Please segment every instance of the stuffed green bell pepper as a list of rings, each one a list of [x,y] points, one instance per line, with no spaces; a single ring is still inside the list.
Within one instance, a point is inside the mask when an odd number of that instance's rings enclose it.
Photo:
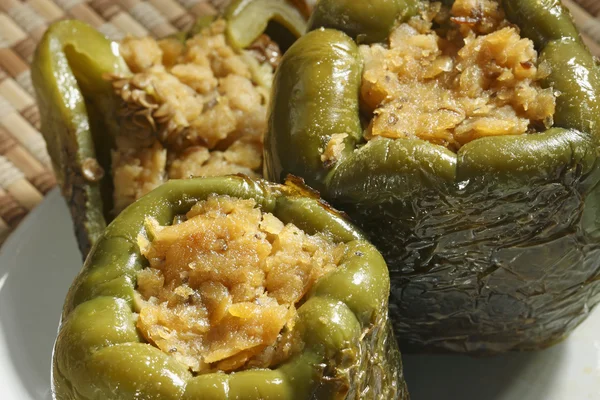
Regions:
[[[41,113],[41,130],[46,140],[55,171],[72,213],[80,248],[84,256],[109,221],[130,203],[168,179],[243,173],[250,176],[261,176],[262,148],[272,76],[281,54],[278,42],[285,46],[305,31],[306,20],[300,10],[290,3],[278,0],[238,0],[231,4],[222,18],[200,19],[190,32],[160,40],[128,37],[118,43],[111,42],[89,26],[77,21],[60,21],[51,26],[38,46],[32,66],[32,76]],[[273,37],[264,34],[273,31]]]
[[[403,351],[440,351],[486,353],[543,348],[558,342],[583,321],[600,298],[600,202],[598,147],[600,140],[600,71],[559,0],[456,1],[435,3],[400,0],[357,2],[342,0],[320,0],[308,25],[312,31],[295,43],[284,56],[276,75],[265,152],[265,175],[276,182],[291,173],[301,177],[362,228],[386,258],[391,277],[390,313]]]
[[[385,261],[376,248],[365,240],[360,232],[333,209],[295,182],[284,186],[240,176],[172,180],[140,199],[115,218],[96,242],[68,294],[53,357],[53,391],[55,399],[197,399],[408,399],[399,353],[388,318],[389,277]]]

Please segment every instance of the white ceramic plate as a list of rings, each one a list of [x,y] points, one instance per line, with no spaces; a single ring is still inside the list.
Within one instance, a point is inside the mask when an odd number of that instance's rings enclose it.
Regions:
[[[81,265],[80,257],[72,230],[70,216],[59,192],[55,190],[23,223],[0,250],[0,400],[50,400],[50,358],[64,296]],[[459,356],[406,356],[404,368],[413,400],[600,400],[600,310],[598,310],[563,343],[545,351],[534,353],[510,354],[496,358],[475,359]]]

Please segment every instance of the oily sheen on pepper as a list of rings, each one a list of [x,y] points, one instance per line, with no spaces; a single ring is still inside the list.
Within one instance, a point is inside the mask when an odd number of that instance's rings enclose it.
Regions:
[[[450,11],[450,30],[441,22],[432,25],[441,39],[453,28],[469,42],[468,30],[480,30],[483,36],[510,29],[530,44],[537,55],[537,63],[518,65],[511,73],[534,66],[543,72],[532,80],[541,94],[550,93],[555,99],[553,117],[527,123],[525,131],[482,137],[448,146],[452,136],[434,142],[405,134],[402,127],[411,125],[408,114],[393,121],[394,111],[382,122],[395,124],[393,137],[370,136],[368,126],[373,116],[360,97],[366,66],[359,45],[391,47],[397,20],[417,31],[430,5],[414,1],[351,2],[340,0],[322,0],[315,8],[308,33],[287,52],[276,75],[265,152],[265,173],[269,179],[282,180],[289,173],[301,176],[335,206],[348,213],[382,252],[389,266],[392,284],[390,310],[397,336],[405,350],[487,353],[544,348],[561,340],[581,322],[600,300],[600,247],[598,199],[600,174],[597,149],[600,142],[600,75],[593,58],[578,35],[569,14],[559,1],[445,2]],[[484,33],[494,23],[479,6],[505,15],[496,32]],[[499,70],[500,75],[484,77],[494,86],[510,75]],[[402,98],[392,90],[388,105],[402,105]],[[449,58],[448,73],[461,62]],[[373,57],[371,64],[383,61]]]

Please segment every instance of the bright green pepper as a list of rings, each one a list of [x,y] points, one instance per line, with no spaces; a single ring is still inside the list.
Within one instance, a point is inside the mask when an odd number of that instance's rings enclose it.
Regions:
[[[77,21],[67,21],[54,24],[46,33],[37,49],[32,67],[32,75],[42,122],[42,129],[56,176],[73,217],[80,249],[85,252],[98,237],[106,225],[105,218],[109,212],[104,206],[108,199],[101,194],[110,189],[110,180],[105,178],[103,166],[111,164],[109,150],[113,145],[114,132],[118,129],[112,120],[104,119],[101,115],[115,115],[116,100],[111,94],[110,83],[102,77],[104,73],[122,73],[128,71],[126,64],[118,55],[117,51],[104,36],[87,25]],[[85,99],[84,92],[97,94]]]
[[[308,197],[296,186],[283,186],[236,176],[170,181],[139,200],[122,212],[105,230],[90,253],[80,274],[69,291],[54,352],[53,369],[54,393],[56,399],[253,399],[338,399],[363,397],[383,400],[408,398],[402,372],[400,355],[387,318],[387,303],[389,292],[389,277],[385,262],[377,250],[363,238],[362,234],[339,214],[317,198]],[[171,223],[176,215],[187,212],[196,202],[206,199],[210,194],[229,195],[237,198],[254,199],[264,212],[271,212],[285,223],[293,223],[310,234],[321,232],[346,245],[345,254],[338,268],[318,281],[298,309],[299,319],[298,325],[305,344],[303,351],[275,369],[254,369],[230,374],[214,373],[195,376],[174,358],[142,340],[135,327],[133,305],[136,273],[145,266],[135,238],[145,234],[145,219],[152,216],[163,225]]]
[[[274,0],[235,0],[227,10],[225,17],[229,22],[227,33],[230,43],[239,48],[245,48],[252,44],[255,39],[266,31],[269,22],[274,21],[289,30],[294,36],[298,37],[305,33],[305,20],[300,10],[296,7],[292,7],[288,1]]]
[[[115,137],[121,128],[115,117],[119,103],[110,82],[104,78],[108,75],[124,76],[129,74],[129,69],[119,54],[117,45],[83,22],[69,20],[55,23],[50,27],[38,45],[32,65],[32,77],[41,114],[41,130],[45,138],[56,175],[73,217],[77,238],[81,252],[85,256],[108,222],[113,218],[112,209],[111,149],[115,147]],[[267,0],[237,0],[227,9],[225,17],[228,21],[227,36],[232,46],[244,48],[260,36],[271,20],[281,23],[295,38],[305,31],[305,22],[299,10],[286,2]],[[213,18],[199,20],[191,32],[197,32]]]
[[[412,350],[496,353],[513,349],[535,349],[556,343],[580,323],[600,299],[600,229],[598,146],[600,142],[600,73],[591,55],[580,39],[567,11],[558,0],[502,0],[508,20],[521,28],[521,34],[532,39],[541,59],[552,71],[542,84],[558,92],[554,128],[536,134],[479,138],[467,144],[456,153],[438,145],[416,139],[383,139],[364,142],[359,110],[359,91],[363,66],[356,42],[365,28],[366,41],[387,37],[393,25],[382,11],[400,7],[395,17],[402,21],[414,14],[416,1],[373,1],[346,7],[348,1],[322,0],[313,12],[311,31],[295,44],[284,57],[275,79],[271,114],[265,149],[265,174],[271,180],[280,181],[290,174],[301,176],[327,200],[350,215],[384,255],[390,269],[392,285],[390,311],[402,348]],[[340,161],[330,167],[321,161],[322,152],[333,134],[347,133]],[[368,22],[380,19],[379,27]],[[323,26],[337,29],[318,29]]]

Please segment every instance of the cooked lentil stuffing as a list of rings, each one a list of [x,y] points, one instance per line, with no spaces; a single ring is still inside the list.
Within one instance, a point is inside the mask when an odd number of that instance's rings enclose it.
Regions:
[[[225,34],[226,22],[220,19],[184,43],[176,39],[127,38],[120,44],[120,51],[131,71],[132,75],[111,77],[115,91],[122,101],[118,117],[122,126],[112,158],[115,212],[119,212],[131,203],[169,178],[186,178],[194,176],[211,176],[241,173],[251,176],[257,176],[262,164],[262,148],[273,69],[280,55],[277,45],[263,35],[249,50],[238,51],[228,45]]]
[[[398,138],[419,138],[457,150],[468,142],[481,137],[497,135],[518,135],[533,131],[538,127],[550,127],[553,123],[555,99],[552,89],[540,87],[540,80],[549,74],[548,66],[538,62],[538,56],[531,40],[520,37],[518,28],[507,21],[499,2],[491,0],[456,0],[450,9],[439,3],[426,3],[419,15],[400,25],[392,33],[387,44],[364,45],[360,48],[365,64],[361,92],[361,105],[364,112],[373,116],[365,133],[366,140],[379,137]]]
[[[139,315],[137,326],[147,340],[189,367],[191,371],[198,373],[218,370],[231,371],[249,368],[265,368],[277,365],[303,348],[294,328],[296,321],[296,306],[319,278],[337,267],[343,254],[344,245],[335,243],[323,235],[309,235],[292,224],[285,224],[272,214],[262,212],[254,201],[214,195],[195,205],[179,223],[169,226],[161,226],[154,220],[147,221],[150,240],[144,236],[137,238],[141,251],[149,263],[149,267],[140,271],[137,277],[138,307]]]

